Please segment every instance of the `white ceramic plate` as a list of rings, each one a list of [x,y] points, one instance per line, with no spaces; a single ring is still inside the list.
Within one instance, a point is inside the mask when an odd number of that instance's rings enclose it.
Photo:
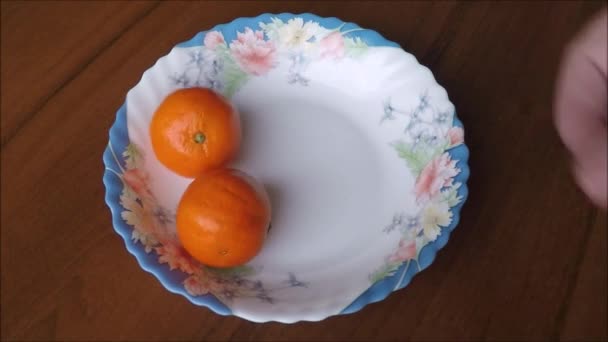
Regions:
[[[144,269],[154,273],[168,289],[222,314],[232,314],[254,321],[280,321],[319,320],[331,315],[355,311],[369,302],[376,301],[407,284],[413,275],[431,263],[437,250],[445,244],[466,195],[467,151],[463,143],[463,132],[445,90],[437,84],[431,72],[410,55],[375,32],[331,18],[320,18],[313,15],[265,15],[255,18],[244,18],[202,33],[175,48],[144,73],[140,82],[129,92],[110,134],[110,144],[104,156],[107,170],[103,180],[108,188],[107,201],[114,215],[114,225]],[[192,180],[178,176],[159,163],[152,150],[148,129],[153,113],[165,96],[179,88],[196,86],[211,87],[227,96],[240,112],[243,129],[242,151],[232,166],[251,174],[265,185],[273,206],[272,227],[262,252],[246,266],[226,270],[211,269],[195,263],[181,247],[175,236],[174,214],[181,195]]]

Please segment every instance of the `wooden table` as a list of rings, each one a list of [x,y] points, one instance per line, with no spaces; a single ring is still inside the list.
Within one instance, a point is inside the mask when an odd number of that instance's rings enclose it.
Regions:
[[[19,1],[1,3],[2,114],[1,331],[2,340],[384,340],[483,340],[607,339],[607,239],[606,214],[591,207],[572,181],[565,151],[552,126],[551,105],[554,79],[562,47],[587,18],[602,6],[603,2],[364,2],[326,1],[84,2],[49,2]],[[153,276],[141,270],[111,226],[110,213],[104,203],[103,168],[101,158],[116,111],[144,71],[176,44],[211,26],[242,16],[285,11],[334,16],[374,29],[403,46],[429,68],[448,91],[466,128],[471,155],[470,195],[457,230],[431,267],[417,277],[407,288],[352,315],[334,317],[318,323],[278,324],[255,324],[233,317],[221,317],[165,290]]]

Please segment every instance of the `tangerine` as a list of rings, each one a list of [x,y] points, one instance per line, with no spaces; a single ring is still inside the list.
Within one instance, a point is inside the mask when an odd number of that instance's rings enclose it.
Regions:
[[[166,97],[159,106],[155,112],[149,128],[153,150],[161,163],[174,172],[188,178],[193,178],[208,170],[222,166],[234,157],[239,147],[241,139],[240,123],[237,111],[220,95],[210,89],[197,87],[177,90]]]
[[[270,203],[264,188],[252,177],[241,171],[233,169],[221,168],[206,173],[196,178],[187,188],[178,205],[176,216],[177,235],[183,246],[193,258],[206,265],[216,267],[231,267],[245,264],[259,253],[265,240],[270,222],[271,212]]]

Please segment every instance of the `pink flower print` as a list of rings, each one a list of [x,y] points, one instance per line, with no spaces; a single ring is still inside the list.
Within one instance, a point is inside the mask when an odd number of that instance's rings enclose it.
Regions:
[[[148,179],[147,174],[139,169],[135,168],[124,172],[123,177],[124,182],[143,200],[153,200],[154,197],[148,185]]]
[[[414,258],[416,254],[416,245],[415,241],[405,241],[402,239],[399,243],[398,249],[389,257],[389,262],[401,262],[409,260]]]
[[[193,260],[191,256],[180,246],[174,243],[167,243],[163,245],[154,249],[159,256],[159,263],[168,263],[170,270],[178,269],[188,274],[193,274],[198,267],[197,263]]]
[[[325,37],[320,41],[321,55],[322,58],[342,58],[344,55],[344,38],[340,32],[333,32]]]
[[[224,38],[221,32],[217,31],[209,31],[211,32],[207,32],[204,38],[204,46],[209,49],[213,50],[214,49],[219,45],[224,44],[225,42]]]
[[[450,147],[458,145],[463,143],[464,141],[464,130],[460,127],[452,127],[447,131],[447,136],[449,140],[449,145]]]
[[[237,39],[230,44],[230,49],[235,59],[239,65],[245,72],[256,75],[261,75],[269,71],[274,66],[275,60],[275,45],[270,41],[264,41],[264,35],[262,31],[254,31],[249,28],[246,28],[244,33],[237,33]]]
[[[204,295],[208,293],[209,293],[209,288],[200,280],[200,276],[196,275],[187,278],[184,282],[184,284],[185,288],[190,295],[197,296]]]
[[[442,188],[452,185],[453,178],[458,174],[459,170],[455,167],[456,162],[451,159],[448,153],[444,153],[431,161],[422,171],[417,180],[415,187],[416,196],[421,200],[427,199],[436,195],[440,192]]]

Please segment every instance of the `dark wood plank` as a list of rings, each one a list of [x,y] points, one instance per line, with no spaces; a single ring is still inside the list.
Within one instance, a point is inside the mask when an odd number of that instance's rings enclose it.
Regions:
[[[145,1],[121,2],[109,1],[2,1],[1,46],[2,103],[1,140],[2,146],[30,116],[79,71],[102,50],[110,45],[116,37],[155,6],[155,2]]]
[[[592,223],[592,230],[587,242],[587,247],[584,252],[584,257],[581,263],[576,283],[567,306],[564,307],[564,324],[560,327],[559,336],[561,340],[576,341],[587,340],[604,341],[608,340],[608,323],[604,318],[608,317],[607,309],[608,297],[606,291],[608,287],[608,280],[606,276],[606,269],[608,269],[607,243],[608,239],[608,228],[606,212],[598,212]],[[604,319],[604,325],[594,323],[598,320],[597,316]]]
[[[103,51],[46,103],[5,145],[2,154],[1,284],[2,339],[113,340],[412,340],[549,339],[561,332],[563,338],[600,336],[606,321],[606,306],[591,310],[583,321],[572,318],[585,313],[578,308],[606,296],[606,288],[585,279],[606,276],[606,269],[587,266],[601,248],[590,244],[597,232],[587,236],[596,214],[572,182],[562,147],[551,125],[552,83],[562,47],[589,15],[600,7],[602,2],[437,2],[298,2],[230,2],[164,2]],[[103,202],[101,154],[107,142],[107,131],[127,90],[139,80],[141,73],[178,42],[185,40],[201,30],[236,17],[283,11],[300,12],[311,11],[324,16],[337,16],[375,29],[404,46],[432,70],[450,94],[467,129],[467,141],[471,149],[470,197],[457,230],[434,264],[405,289],[357,313],[315,323],[305,322],[292,325],[250,323],[233,317],[220,317],[168,292],[150,275],[141,270],[110,227],[110,215]],[[172,29],[158,28],[169,22]]]

